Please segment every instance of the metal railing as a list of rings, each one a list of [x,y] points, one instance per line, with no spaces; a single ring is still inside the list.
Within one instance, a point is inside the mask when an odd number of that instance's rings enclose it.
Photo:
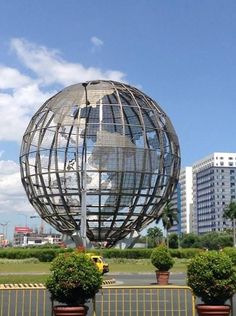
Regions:
[[[191,289],[186,286],[161,286],[157,285],[149,286],[127,286],[105,285],[97,294],[95,299],[90,305],[88,316],[155,316],[195,316],[195,299]],[[0,316],[47,316],[52,314],[52,304],[50,300],[49,294],[43,284],[0,284]]]
[[[51,302],[46,289],[43,284],[0,284],[0,316],[46,316],[51,315]]]
[[[96,295],[94,315],[99,316],[144,316],[191,316],[195,316],[195,298],[190,287],[184,286],[157,286],[104,286],[100,292]]]

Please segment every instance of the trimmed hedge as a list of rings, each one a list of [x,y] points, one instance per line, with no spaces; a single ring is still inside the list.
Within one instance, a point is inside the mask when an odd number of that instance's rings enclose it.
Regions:
[[[101,249],[103,250],[96,252],[106,258],[117,258],[136,259],[149,259],[151,255],[153,249],[116,249],[110,248],[112,249]]]
[[[197,248],[184,248],[182,249],[169,249],[172,256],[177,258],[181,258],[188,259],[192,258],[204,250]]]
[[[37,259],[41,262],[49,262],[53,260],[59,253],[67,251],[72,251],[69,249],[61,249],[56,248],[52,249],[26,248],[9,248],[7,249],[0,249],[0,258],[15,259],[38,258]]]
[[[112,249],[108,249],[92,250],[92,252],[101,255],[106,258],[117,258],[136,259],[149,259],[154,248],[150,248],[146,249],[147,248],[141,249],[116,249],[110,248]],[[184,258],[188,259],[193,257],[202,251],[201,249],[194,248],[190,248],[188,249],[169,249],[169,251],[172,257],[179,258]]]
[[[50,262],[60,253],[74,251],[70,248],[68,249],[60,248],[0,248],[0,258],[15,259],[37,258],[40,262]],[[92,249],[88,251],[96,254],[101,255],[106,258],[112,258],[135,259],[150,259],[153,248],[144,249],[121,249],[112,248],[108,249]],[[172,257],[179,258],[188,259],[193,257],[203,251],[202,249],[194,248],[187,248],[183,249],[168,249]],[[232,261],[235,266],[236,264],[236,248],[226,247],[223,251],[228,254]]]
[[[235,264],[236,266],[236,248],[234,247],[235,248],[231,247],[227,247],[223,249],[223,253],[224,251],[230,258],[234,266]]]

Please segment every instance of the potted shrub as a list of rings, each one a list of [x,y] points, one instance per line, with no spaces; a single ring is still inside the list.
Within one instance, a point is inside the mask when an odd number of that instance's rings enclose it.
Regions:
[[[153,250],[151,256],[151,260],[152,264],[157,268],[156,273],[157,283],[161,285],[166,285],[168,284],[169,276],[169,271],[172,267],[174,263],[174,259],[172,258],[168,249],[164,244],[161,244]]]
[[[224,303],[233,296],[236,291],[236,274],[233,268],[231,259],[223,252],[212,251],[208,251],[199,254],[191,260],[187,268],[188,285],[191,287],[195,295],[201,299],[204,304],[198,304],[196,307],[199,315],[216,315],[218,316],[230,314],[230,306]]]
[[[52,261],[50,269],[51,273],[46,282],[46,286],[51,294],[51,299],[60,303],[64,303],[65,305],[54,306],[54,315],[61,315],[65,316],[70,315],[86,315],[88,308],[84,305],[88,300],[94,297],[101,287],[102,283],[102,276],[93,262],[89,257],[81,253],[71,252],[73,253],[66,253],[60,254]]]

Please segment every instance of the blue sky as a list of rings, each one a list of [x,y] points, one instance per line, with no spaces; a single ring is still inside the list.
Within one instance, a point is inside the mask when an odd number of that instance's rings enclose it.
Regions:
[[[82,1],[78,0],[40,0],[1,0],[0,5],[0,224],[10,220],[9,232],[15,224],[24,224],[26,217],[18,214],[33,215],[34,211],[27,201],[20,182],[18,160],[21,137],[32,115],[40,105],[52,95],[67,85],[86,80],[103,78],[124,81],[141,89],[158,102],[170,117],[178,134],[181,147],[182,165],[187,166],[215,151],[235,152],[236,76],[236,1],[210,0],[203,1],[181,0],[121,0],[117,1],[107,0]]]

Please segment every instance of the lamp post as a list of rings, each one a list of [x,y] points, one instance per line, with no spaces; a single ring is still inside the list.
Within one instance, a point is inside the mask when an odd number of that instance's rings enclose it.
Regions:
[[[8,239],[7,232],[7,227],[9,223],[9,221],[5,222],[7,223],[0,223],[0,224],[3,228],[2,227],[3,239],[5,239],[7,240]]]
[[[31,218],[29,219],[41,218],[41,221],[39,233],[42,234],[44,233],[44,225],[43,220],[40,216],[34,215],[29,217]]]

